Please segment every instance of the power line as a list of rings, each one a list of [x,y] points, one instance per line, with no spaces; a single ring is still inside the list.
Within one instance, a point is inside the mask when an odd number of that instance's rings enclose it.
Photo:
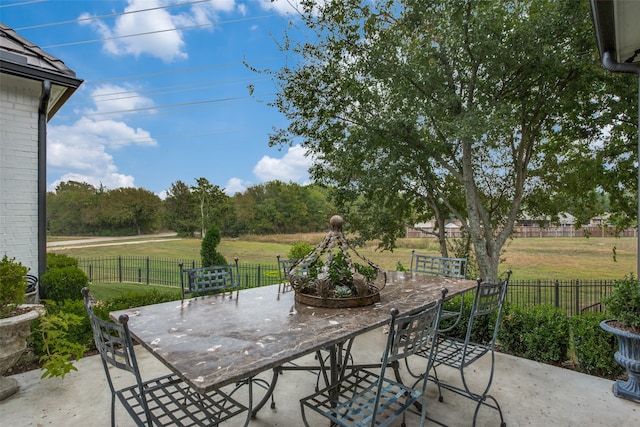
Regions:
[[[136,13],[170,8],[194,4],[208,2],[213,0],[196,0],[188,2],[155,7],[122,12],[103,15],[95,16],[91,16],[84,18],[80,18],[72,20],[62,21],[35,25],[17,28],[13,29],[16,31],[20,31],[34,29],[67,24],[102,19]],[[22,3],[24,4],[41,2],[45,0],[33,0],[33,1]]]
[[[161,106],[143,107],[132,109],[120,110],[105,112],[93,113],[89,113],[83,115],[85,116],[90,116],[109,115],[142,111],[161,109],[204,104],[225,102],[243,99],[249,98],[247,97],[230,97],[228,98],[224,98],[201,101],[196,101],[185,103],[170,104]]]
[[[253,82],[266,80],[268,78],[257,79],[244,78],[240,79],[214,80],[181,85],[174,85],[157,87],[145,89],[138,89],[123,91],[96,94],[92,95],[94,103],[114,101],[123,99],[138,98],[154,95],[161,95],[181,93],[214,87],[227,86],[244,82]],[[105,99],[95,99],[97,98],[107,98]]]
[[[18,3],[6,4],[0,4],[0,8],[3,8],[17,6],[21,6],[35,3],[39,3],[47,0],[30,0],[32,1],[27,1]]]
[[[108,37],[104,38],[73,42],[44,46],[40,47],[43,49],[62,47],[93,43],[104,41],[120,39],[139,36],[175,31],[179,31],[225,24],[242,22],[267,18],[274,15],[262,15],[264,16],[242,18],[233,20],[221,21],[184,27],[167,29],[119,36]]]
[[[120,80],[136,79],[146,77],[152,77],[162,75],[195,71],[234,66],[239,65],[243,65],[244,61],[239,61],[230,63],[216,64],[189,68],[148,73],[116,77],[105,79],[86,81],[82,84],[85,85],[94,84]],[[276,60],[278,58],[262,58],[251,62],[260,62]]]

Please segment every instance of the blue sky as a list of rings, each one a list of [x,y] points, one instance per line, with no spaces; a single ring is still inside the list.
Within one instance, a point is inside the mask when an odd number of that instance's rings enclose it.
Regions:
[[[248,70],[243,61],[255,67],[276,69],[293,60],[277,49],[290,20],[297,19],[292,7],[299,0],[216,0],[204,1],[182,0],[0,0],[0,20],[22,36],[63,61],[84,83],[50,121],[48,129],[48,189],[52,191],[59,182],[73,180],[111,189],[121,187],[141,187],[161,195],[178,179],[192,186],[197,178],[204,177],[231,195],[253,185],[276,179],[303,184],[307,182],[310,162],[300,147],[268,147],[268,136],[273,127],[287,126],[285,117],[267,104],[275,98],[277,87],[269,76]]]

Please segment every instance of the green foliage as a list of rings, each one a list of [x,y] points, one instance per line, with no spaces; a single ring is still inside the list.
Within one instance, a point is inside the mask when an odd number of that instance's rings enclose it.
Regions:
[[[76,258],[63,254],[51,253],[47,253],[46,256],[47,270],[58,268],[69,267],[78,267],[78,262]]]
[[[65,267],[49,270],[40,277],[40,294],[42,298],[57,301],[62,301],[66,299],[77,300],[82,300],[81,289],[88,285],[89,280],[85,273],[80,269],[76,267]]]
[[[113,311],[121,310],[148,305],[177,300],[181,297],[178,291],[174,294],[159,291],[156,289],[144,292],[128,292],[120,296],[112,298],[103,302],[99,301],[93,306],[94,312],[97,316],[105,320],[109,320],[109,313]]]
[[[164,212],[163,223],[165,227],[175,231],[182,236],[193,236],[194,231],[199,230],[199,216],[197,212],[197,203],[195,195],[191,191],[190,187],[182,181],[179,180],[172,184],[163,203],[164,207]]]
[[[55,192],[47,193],[47,221],[49,233],[53,235],[124,235],[149,233],[154,231],[158,228],[162,203],[159,197],[149,190],[138,188],[119,188],[107,191],[104,187],[96,188],[89,184],[70,181],[58,185]]]
[[[11,311],[17,306],[25,302],[25,293],[27,285],[27,281],[25,277],[28,271],[27,267],[22,265],[21,262],[16,262],[14,258],[9,259],[5,254],[0,262],[0,318],[4,318],[8,316]]]
[[[41,378],[60,376],[62,378],[72,370],[77,371],[77,368],[73,364],[74,360],[80,359],[87,350],[87,346],[74,341],[69,336],[70,329],[83,323],[83,318],[79,315],[63,311],[61,311],[56,314],[49,314],[40,319],[39,329],[45,354],[40,357],[42,373]]]
[[[281,50],[300,59],[295,65],[262,71],[278,82],[279,91],[273,105],[288,118],[286,127],[274,130],[269,143],[284,146],[303,140],[305,150],[320,159],[310,169],[313,181],[335,187],[334,199],[341,214],[364,239],[379,238],[385,248],[392,248],[407,224],[435,217],[439,225],[454,217],[468,229],[477,257],[481,276],[492,283],[498,276],[499,255],[513,229],[515,219],[531,189],[544,181],[546,199],[533,200],[530,208],[551,214],[563,205],[549,203],[549,195],[557,192],[559,174],[569,183],[575,169],[588,168],[594,151],[607,146],[608,139],[595,125],[610,93],[597,60],[583,60],[594,50],[592,25],[587,2],[525,1],[514,2],[441,0],[436,2],[423,0],[404,2],[302,2],[296,26],[303,25],[314,36],[281,44]],[[563,168],[547,167],[547,156],[553,161],[570,154],[577,153]],[[606,143],[594,144],[589,140],[597,135]],[[594,189],[598,182],[592,179],[587,185]],[[625,102],[617,110],[635,105]]]
[[[313,251],[314,247],[310,244],[306,242],[295,242],[291,247],[288,253],[289,259],[299,259],[304,257],[308,255]]]
[[[46,308],[46,314],[44,318],[51,316],[60,316],[64,314],[71,314],[80,318],[81,322],[72,322],[67,324],[64,338],[70,342],[85,346],[93,346],[93,334],[89,320],[82,300],[72,300],[68,299],[60,302],[49,300],[42,300]],[[45,344],[42,339],[42,333],[36,333],[31,335],[31,345],[35,354],[40,356],[48,354]],[[40,323],[42,319],[35,319],[32,324],[33,331],[41,331]]]
[[[399,260],[396,264],[395,270],[398,271],[404,272],[408,272],[409,270],[408,268],[404,267],[404,266]]]
[[[220,232],[217,226],[213,225],[207,230],[205,237],[202,241],[200,253],[203,267],[215,266],[228,264],[224,256],[217,251],[217,247],[221,240]]]
[[[600,322],[606,319],[606,314],[600,313],[585,313],[577,316],[573,316],[570,320],[573,344],[578,361],[580,371],[588,374],[611,379],[616,379],[625,371],[615,360],[613,356],[618,347],[616,336],[605,331],[600,326]]]
[[[640,281],[631,273],[624,278],[614,282],[613,289],[610,295],[603,298],[602,302],[605,307],[605,312],[614,319],[632,328],[640,333]]]
[[[250,187],[243,193],[239,193],[233,196],[232,203],[234,210],[234,223],[232,227],[234,235],[251,233],[252,234],[275,234],[322,231],[327,230],[329,218],[334,210],[333,206],[329,199],[327,190],[321,186],[313,185],[302,186],[295,183],[286,184],[280,181],[269,181],[269,182]]]
[[[499,332],[499,341],[505,352],[518,356],[545,363],[559,364],[567,360],[570,340],[570,326],[569,321],[564,313],[552,306],[543,305],[524,308],[512,306],[505,312]]]

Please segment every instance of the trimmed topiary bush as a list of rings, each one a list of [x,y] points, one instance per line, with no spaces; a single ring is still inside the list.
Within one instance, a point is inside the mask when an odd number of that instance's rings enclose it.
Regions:
[[[201,254],[202,267],[228,265],[228,263],[222,254],[219,253],[216,249],[221,240],[220,232],[217,226],[213,225],[207,230],[206,235],[202,241],[200,254]]]
[[[40,295],[42,299],[57,301],[64,301],[65,299],[78,300],[82,299],[81,289],[89,284],[88,276],[80,269],[76,267],[64,267],[62,268],[55,268],[48,271],[40,277]]]

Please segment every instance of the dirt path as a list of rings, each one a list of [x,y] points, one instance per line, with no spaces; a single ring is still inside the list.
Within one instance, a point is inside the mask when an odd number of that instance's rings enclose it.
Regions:
[[[47,248],[52,251],[73,248],[93,247],[102,246],[128,245],[164,241],[181,240],[181,238],[170,238],[178,235],[175,233],[161,233],[161,234],[130,236],[108,237],[95,237],[79,239],[67,240],[52,242],[47,242]]]

